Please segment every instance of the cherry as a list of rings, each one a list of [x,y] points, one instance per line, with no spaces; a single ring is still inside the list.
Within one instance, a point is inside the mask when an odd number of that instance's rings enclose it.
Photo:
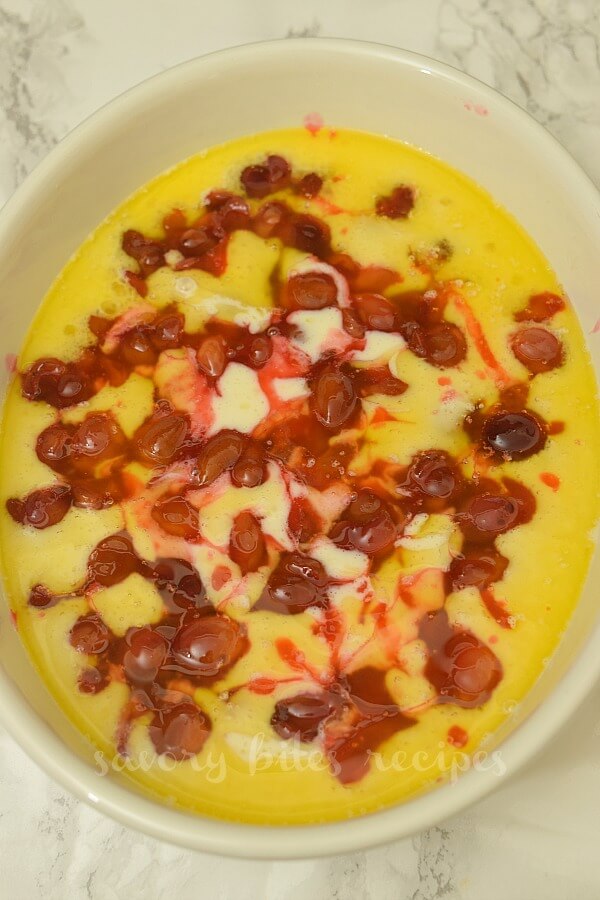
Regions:
[[[253,230],[261,238],[266,239],[275,236],[279,231],[286,221],[290,213],[290,211],[286,205],[280,202],[274,201],[265,204],[259,209],[254,218],[253,223]]]
[[[43,529],[55,525],[63,519],[69,510],[73,499],[71,489],[68,485],[59,484],[33,491],[23,500],[12,498],[7,500],[6,507],[12,518],[18,523],[31,526],[37,529]]]
[[[102,654],[108,649],[111,635],[109,629],[98,615],[93,614],[80,617],[74,624],[69,633],[69,642],[74,649],[81,653],[92,655]]]
[[[503,496],[483,492],[472,499],[461,517],[461,526],[469,539],[478,542],[491,540],[498,535],[507,531],[519,524],[520,514],[520,506],[517,500],[510,496]]]
[[[123,657],[123,667],[126,678],[135,683],[147,683],[155,680],[159,670],[166,658],[168,649],[166,640],[162,635],[148,627],[143,627],[130,630],[126,636],[126,650]]]
[[[139,571],[140,567],[140,561],[133,547],[131,539],[125,533],[116,533],[100,541],[90,555],[88,561],[88,570],[91,581],[104,587],[108,587],[123,581],[130,575]]]
[[[352,337],[357,339],[361,339],[364,337],[366,329],[356,314],[350,309],[345,308],[342,312],[342,321],[344,330]]]
[[[429,364],[442,368],[456,366],[466,358],[467,346],[465,338],[458,326],[447,322],[440,322],[424,327],[412,328],[405,332],[409,348],[417,357],[425,359]]]
[[[451,590],[460,590],[466,587],[475,587],[480,589],[485,589],[502,578],[509,561],[494,548],[477,551],[467,551],[453,559],[449,571],[449,581]]]
[[[205,205],[209,210],[217,213],[219,221],[224,229],[228,232],[248,228],[250,221],[250,210],[246,201],[240,196],[227,191],[212,191],[207,196],[205,200]]]
[[[501,663],[487,645],[483,644],[475,635],[467,631],[458,631],[451,627],[445,609],[426,615],[420,627],[420,636],[428,646],[429,656],[424,675],[438,691],[438,702],[448,702],[469,708],[480,706],[487,700],[501,679],[503,673]]]
[[[189,541],[194,541],[199,537],[198,522],[198,510],[190,504],[186,498],[179,495],[164,498],[156,502],[151,511],[152,518],[164,531],[173,536],[179,537]]]
[[[517,460],[526,458],[542,450],[545,445],[547,432],[544,424],[533,414],[527,411],[518,413],[506,412],[499,412],[487,418],[483,424],[482,433],[483,445],[505,460]]]
[[[184,316],[175,311],[173,312],[167,311],[157,317],[153,326],[151,339],[154,347],[158,352],[179,347],[184,333]]]
[[[342,518],[333,527],[329,535],[332,541],[344,549],[355,550],[371,555],[379,555],[391,550],[397,535],[397,529],[387,505],[371,490],[362,489],[342,514]]]
[[[537,327],[526,327],[515,333],[511,340],[511,348],[517,359],[534,375],[551,370],[561,365],[564,357],[562,344],[559,339],[545,328]]]
[[[244,440],[238,432],[225,430],[220,432],[205,443],[198,454],[195,470],[195,481],[201,487],[209,485],[225,472],[231,469],[238,462],[244,447]]]
[[[201,751],[211,731],[210,719],[194,702],[190,700],[156,711],[148,728],[149,735],[158,753],[179,761],[191,758]]]
[[[246,651],[248,647],[245,626],[226,616],[216,614],[184,621],[176,633],[172,645],[172,654],[177,671],[190,676],[206,679],[214,679],[223,675]]]
[[[299,614],[311,606],[324,607],[328,602],[327,590],[331,583],[323,566],[316,560],[298,553],[284,553],[253,609],[258,610],[267,610],[283,614]]]
[[[305,197],[310,199],[318,195],[323,185],[323,178],[316,173],[312,172],[307,174],[300,179],[296,185],[296,192]]]
[[[289,185],[291,178],[291,168],[285,159],[280,156],[272,155],[267,157],[265,164],[248,166],[241,172],[241,182],[248,196],[254,198],[262,198]]]
[[[90,398],[94,392],[94,388],[86,373],[73,363],[64,363],[57,359],[51,358],[43,358],[32,364],[22,376],[22,393],[25,398],[34,401],[44,401],[56,408],[63,408],[77,404]]]
[[[99,462],[122,454],[126,447],[126,439],[120,427],[110,413],[94,413],[87,416],[74,432],[70,445],[70,459],[71,465],[86,472],[93,471]]]
[[[185,257],[196,259],[202,256],[212,250],[218,242],[220,235],[214,232],[211,228],[206,225],[199,227],[188,228],[182,235],[178,247],[180,251]]]
[[[79,691],[86,694],[94,695],[102,691],[109,683],[107,672],[103,671],[96,667],[87,667],[80,672],[77,679]]]
[[[232,468],[231,477],[234,484],[239,487],[253,488],[263,483],[266,477],[266,473],[264,451],[259,445],[253,444],[249,444]]]
[[[164,254],[160,244],[143,236],[140,232],[131,229],[124,232],[122,240],[122,247],[125,253],[137,261],[142,275],[146,277],[164,264]]]
[[[230,559],[239,566],[243,575],[256,571],[268,561],[266,543],[259,523],[255,516],[248,511],[241,511],[234,520],[230,540]]]
[[[154,337],[152,329],[148,326],[144,325],[140,325],[126,332],[121,339],[119,350],[121,357],[130,367],[155,365],[157,358],[157,351],[154,345]]]
[[[216,378],[220,377],[223,373],[227,364],[226,347],[224,340],[218,336],[211,336],[204,339],[198,350],[197,355],[198,364],[201,370],[210,377]]]
[[[539,323],[547,320],[553,317],[553,315],[565,309],[565,302],[563,298],[556,294],[549,292],[544,292],[530,296],[527,307],[514,315],[515,321],[531,321]]]
[[[165,466],[174,460],[184,445],[188,431],[188,420],[185,415],[165,409],[159,408],[138,428],[134,436],[133,441],[138,459],[147,466]]]
[[[155,563],[151,575],[166,607],[172,612],[179,612],[186,609],[193,609],[212,612],[213,608],[206,596],[205,588],[197,571],[190,563],[182,559],[159,558]]]
[[[271,725],[276,733],[283,739],[291,739],[295,738],[305,742],[313,741],[319,734],[321,724],[341,710],[342,702],[341,696],[328,691],[319,693],[301,693],[277,702],[271,720]]]
[[[353,297],[353,305],[356,310],[361,321],[368,329],[386,332],[392,332],[397,330],[397,324],[396,311],[393,305],[383,296],[376,294],[361,294]]]
[[[38,436],[36,443],[36,453],[40,461],[54,469],[60,471],[64,464],[68,459],[71,447],[71,434],[60,422],[47,427]]]
[[[312,387],[311,406],[316,418],[328,429],[339,429],[351,418],[357,406],[357,398],[351,378],[340,370],[334,369],[327,369],[320,374]]]
[[[269,337],[263,334],[259,334],[246,342],[235,355],[238,360],[256,369],[262,368],[271,357],[273,350],[272,343]]]
[[[405,480],[400,487],[401,491],[406,491],[422,502],[433,511],[443,509],[458,497],[464,483],[461,472],[447,452],[436,450],[428,450],[420,453],[415,456],[408,469]]]
[[[301,309],[316,310],[335,305],[337,298],[337,287],[332,277],[326,273],[316,272],[306,272],[294,275],[287,282],[284,300],[285,307],[292,310]]]
[[[321,258],[327,257],[330,251],[331,233],[328,225],[324,222],[315,217],[307,215],[296,215],[291,220],[282,237],[285,244]]]
[[[379,198],[376,202],[376,210],[377,214],[391,219],[406,218],[413,209],[415,201],[415,191],[413,187],[406,185],[400,185],[393,190],[390,195]]]

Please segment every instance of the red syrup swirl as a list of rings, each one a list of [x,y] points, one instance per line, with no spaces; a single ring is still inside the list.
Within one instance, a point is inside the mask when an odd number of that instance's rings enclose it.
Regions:
[[[211,318],[199,332],[187,332],[183,315],[174,305],[160,311],[144,305],[114,320],[91,316],[92,343],[73,361],[38,359],[21,375],[23,397],[55,407],[57,420],[38,435],[35,453],[59,481],[6,503],[15,522],[37,529],[57,526],[72,506],[99,509],[135,498],[143,486],[128,474],[133,463],[148,469],[152,496],[148,525],[170,543],[202,544],[198,498],[220,488],[244,491],[267,483],[273,466],[305,490],[290,496],[288,527],[293,549],[274,548],[260,517],[251,507],[236,514],[226,550],[234,569],[217,563],[209,581],[214,590],[234,591],[245,577],[263,572],[266,583],[249,616],[307,615],[307,627],[328,646],[329,662],[323,671],[316,670],[291,640],[280,636],[275,647],[291,676],[256,675],[243,687],[267,695],[277,692],[270,724],[281,738],[321,742],[336,778],[349,785],[367,774],[372,754],[390,737],[417,721],[401,712],[386,686],[386,669],[356,665],[342,652],[349,624],[331,596],[340,584],[312,554],[316,538],[329,540],[339,551],[363,555],[368,575],[393,554],[406,523],[422,512],[448,514],[461,531],[464,543],[444,576],[444,593],[476,588],[489,614],[507,627],[510,614],[492,592],[510,563],[496,548],[497,537],[530,521],[536,511],[533,494],[514,478],[467,477],[459,460],[436,446],[421,450],[406,466],[374,459],[370,474],[355,474],[353,466],[368,420],[363,398],[401,396],[410,386],[392,374],[387,364],[353,365],[352,352],[364,349],[367,331],[401,335],[412,353],[435,368],[459,367],[467,354],[467,335],[444,314],[455,287],[438,284],[424,292],[400,291],[401,275],[381,266],[363,266],[333,248],[328,222],[294,208],[291,198],[315,199],[324,184],[316,172],[297,178],[284,158],[272,156],[243,170],[241,180],[246,196],[218,189],[207,194],[202,214],[192,221],[179,209],[164,217],[161,235],[150,237],[132,230],[123,235],[123,248],[138,267],[126,277],[141,295],[148,291],[147,279],[177,250],[173,269],[201,268],[217,276],[225,272],[229,235],[243,229],[314,255],[322,266],[272,282],[275,307],[269,326],[256,333],[244,326]],[[87,660],[78,680],[80,691],[94,695],[116,680],[127,684],[131,696],[122,711],[117,747],[125,754],[133,721],[149,715],[148,733],[157,751],[180,761],[200,752],[212,729],[209,715],[192,699],[196,687],[216,688],[251,647],[246,625],[212,606],[198,571],[183,557],[140,558],[127,532],[105,537],[90,553],[83,583],[70,594],[55,594],[42,584],[32,587],[29,604],[40,611],[74,597],[90,599],[90,610],[73,624],[69,644]],[[183,349],[205,391],[201,402],[206,404],[230,362],[251,368],[269,401],[270,414],[248,435],[229,428],[210,434],[210,419],[192,424],[189,415],[155,390],[155,408],[130,437],[125,435],[112,411],[86,413],[78,424],[64,422],[60,411],[91,399],[105,384],[120,386],[133,373],[152,379],[164,353]],[[454,628],[443,610],[423,614],[419,633],[429,652],[424,674],[436,690],[436,702],[472,707],[486,703],[502,676],[502,667],[490,648],[469,631]],[[497,378],[503,388],[495,405],[471,412],[463,424],[477,451],[494,462],[518,461],[543,450],[548,435],[560,432],[563,423],[547,423],[527,407],[528,385]],[[117,585],[135,573],[153,584],[164,603],[161,620],[115,635],[92,606],[94,592]],[[314,362],[293,343],[298,330],[287,317],[299,310],[317,311],[340,304],[344,341]],[[533,376],[542,375],[564,360],[549,330],[526,324],[512,336],[511,349]],[[525,323],[545,322],[565,304],[554,295],[539,294],[514,318]],[[403,185],[378,202],[377,214],[394,219],[409,216],[416,193]],[[272,382],[282,378],[305,379],[308,395],[291,401],[279,400]],[[492,370],[498,369],[479,324],[468,318],[469,335]],[[317,496],[335,486],[348,492],[340,510],[329,516]],[[376,599],[364,609],[377,640],[388,626]],[[297,693],[281,697],[280,684],[303,681]],[[333,269],[347,282],[348,294],[342,303]]]

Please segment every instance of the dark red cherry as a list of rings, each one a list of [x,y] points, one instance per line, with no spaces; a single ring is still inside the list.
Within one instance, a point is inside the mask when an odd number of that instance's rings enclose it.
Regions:
[[[413,209],[415,201],[415,191],[413,187],[404,184],[395,188],[390,195],[379,198],[376,202],[376,210],[377,214],[391,219],[406,218]]]
[[[286,308],[294,310],[299,309],[318,310],[335,304],[337,299],[337,287],[332,277],[326,273],[316,272],[307,272],[292,276],[287,282],[284,301]]]
[[[449,571],[449,580],[452,590],[460,590],[467,587],[475,587],[479,589],[485,589],[502,578],[509,561],[494,548],[490,548],[478,552],[470,551],[453,559]]]
[[[124,534],[117,533],[101,540],[90,555],[88,562],[88,569],[91,581],[106,587],[122,582],[130,575],[139,571],[140,561],[134,549],[130,538]]]
[[[362,489],[345,510],[341,518],[332,528],[329,535],[332,541],[342,548],[356,550],[369,555],[377,555],[385,553],[392,549],[397,535],[397,528],[386,504],[371,490]]]
[[[401,487],[429,501],[439,501],[438,505],[440,509],[456,498],[463,484],[463,480],[460,471],[450,456],[443,451],[429,450],[421,453],[416,456],[409,467],[405,482]]]
[[[191,676],[212,679],[222,676],[246,651],[248,646],[245,626],[224,615],[210,615],[198,618],[193,618],[183,623],[177,632],[172,644],[172,654],[177,670]]]
[[[184,330],[184,318],[180,313],[174,312],[165,312],[157,318],[153,326],[151,340],[154,347],[158,352],[176,348],[180,345]]]
[[[40,461],[54,469],[60,471],[68,459],[71,448],[71,435],[68,429],[60,423],[56,423],[47,427],[38,436],[36,443],[36,453]]]
[[[92,413],[85,418],[75,431],[71,439],[70,448],[70,462],[76,468],[87,472],[93,470],[98,463],[104,460],[113,458],[123,453],[126,447],[126,439],[120,427],[110,413]]]
[[[87,373],[73,363],[66,364],[59,360],[52,358],[43,358],[32,364],[22,376],[22,393],[25,398],[34,401],[44,401],[56,408],[65,408],[79,403],[90,398],[94,392],[94,388]]]
[[[148,627],[143,627],[128,631],[126,638],[126,650],[123,657],[123,666],[125,675],[129,681],[140,684],[154,681],[160,668],[166,659],[168,649],[166,640],[162,635]]]
[[[149,735],[158,753],[179,761],[193,757],[201,751],[211,731],[210,719],[197,705],[190,700],[156,711],[148,728]]]
[[[355,411],[357,404],[357,398],[351,378],[339,370],[331,369],[323,372],[317,379],[312,388],[311,407],[318,420],[326,427],[330,429],[338,429],[350,419]]]
[[[563,310],[566,304],[563,298],[556,294],[549,292],[544,292],[529,296],[528,304],[526,308],[514,314],[515,321],[531,321],[539,323],[547,320],[551,318],[557,313]]]
[[[200,576],[194,567],[186,560],[174,558],[160,558],[154,563],[152,577],[166,607],[172,612],[179,612],[186,609],[193,609],[212,612],[213,608],[206,596],[206,592]]]
[[[188,420],[183,414],[175,412],[164,413],[158,410],[138,428],[134,436],[133,441],[138,459],[147,466],[163,466],[168,464],[173,460],[184,445],[188,429]]]
[[[249,444],[232,468],[231,477],[234,484],[239,487],[246,487],[250,488],[255,487],[263,483],[266,477],[265,456],[263,448],[257,444]]]
[[[486,492],[472,498],[464,514],[462,523],[470,539],[478,542],[490,540],[514,527],[519,523],[520,513],[520,505],[514,497],[491,494]]]
[[[195,472],[195,480],[199,486],[205,486],[210,484],[226,471],[230,470],[237,462],[241,455],[244,447],[244,440],[238,432],[224,430],[220,432],[206,442],[198,454]]]
[[[323,179],[316,173],[312,172],[307,174],[300,179],[296,185],[296,192],[305,197],[310,199],[318,195],[323,185]]]
[[[120,356],[130,367],[154,365],[157,359],[157,353],[153,341],[153,334],[152,329],[148,326],[142,325],[128,331],[122,338],[120,344]]]
[[[545,425],[533,414],[527,411],[517,413],[507,412],[501,412],[488,417],[484,422],[482,432],[482,439],[483,445],[493,451],[504,460],[517,460],[526,458],[542,450],[545,445],[547,434]]]
[[[316,560],[298,553],[283,554],[277,566],[271,575],[268,583],[254,608],[256,610],[267,610],[283,614],[298,614],[312,606],[326,606],[328,602],[327,590],[331,583],[323,566]]]
[[[71,489],[68,485],[56,485],[33,491],[23,500],[12,498],[6,501],[6,508],[13,519],[23,525],[28,525],[38,529],[43,529],[55,525],[63,519],[69,510],[73,499]]]
[[[91,655],[101,654],[105,652],[109,645],[110,641],[110,632],[108,628],[99,616],[95,614],[90,614],[79,618],[72,627],[69,633],[69,641],[72,647],[79,652]]]
[[[186,498],[180,495],[176,495],[157,501],[151,511],[152,518],[164,531],[171,535],[190,541],[197,539],[199,535],[198,524],[198,510],[190,504]]]
[[[210,336],[204,339],[197,352],[197,358],[200,369],[206,374],[211,377],[217,378],[221,376],[227,364],[226,347],[224,339],[219,336]]]
[[[230,559],[239,566],[243,575],[256,571],[268,561],[268,557],[265,540],[259,522],[253,514],[248,511],[243,511],[236,516],[232,528],[230,540]]]
[[[517,359],[533,374],[537,374],[549,371],[562,365],[564,356],[562,343],[553,333],[544,328],[531,326],[524,328],[515,333],[511,339],[511,348]]]
[[[301,693],[277,702],[271,720],[271,724],[275,732],[283,739],[297,739],[304,742],[313,741],[318,735],[321,724],[341,710],[342,702],[340,695],[330,692]]]
[[[465,338],[458,326],[447,322],[440,322],[425,326],[419,326],[411,329],[406,332],[409,349],[417,356],[424,359],[430,364],[441,368],[456,366],[466,358],[467,346]]]
[[[420,636],[426,643],[430,653],[424,674],[438,692],[438,702],[449,702],[468,708],[480,706],[487,701],[503,675],[502,665],[491,649],[470,632],[456,630],[450,626],[445,609],[434,613],[428,613],[421,625]]]
[[[397,326],[397,322],[396,311],[393,305],[384,297],[377,294],[363,294],[353,297],[353,304],[362,322],[368,329],[389,332],[396,330]]]

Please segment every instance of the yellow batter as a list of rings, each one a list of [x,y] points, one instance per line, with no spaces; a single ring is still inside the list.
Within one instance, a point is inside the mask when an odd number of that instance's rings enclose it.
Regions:
[[[512,614],[514,628],[503,628],[492,618],[474,587],[455,592],[445,602],[451,622],[471,630],[501,661],[504,677],[482,708],[464,709],[452,704],[426,706],[431,689],[423,675],[424,650],[417,638],[407,642],[385,682],[400,710],[418,709],[416,724],[385,741],[365,778],[344,786],[332,775],[318,745],[302,744],[294,752],[269,727],[274,699],[286,695],[285,685],[273,696],[244,691],[229,698],[225,690],[267,673],[285,678],[290,672],[273,648],[273,638],[282,634],[296,642],[315,666],[322,664],[328,649],[309,629],[310,613],[284,617],[265,612],[253,614],[234,600],[227,613],[247,623],[252,648],[214,689],[198,688],[195,698],[212,719],[212,732],[198,757],[179,762],[156,756],[143,719],[135,721],[130,743],[130,777],[148,793],[184,808],[223,818],[265,824],[308,823],[343,819],[395,804],[435,784],[484,742],[530,689],[557,645],[580,592],[592,548],[591,533],[598,515],[599,423],[595,383],[583,337],[574,312],[568,307],[555,315],[551,326],[565,348],[565,364],[532,380],[527,407],[546,421],[564,422],[564,431],[550,436],[541,454],[495,466],[492,476],[517,478],[534,494],[538,508],[532,521],[499,536],[496,546],[511,562],[495,592]],[[331,227],[333,247],[360,263],[398,270],[404,281],[385,290],[387,295],[427,289],[429,277],[421,262],[441,240],[453,248],[449,259],[436,262],[437,282],[453,284],[475,313],[496,359],[511,378],[522,381],[528,374],[509,348],[515,313],[524,308],[530,295],[561,290],[544,257],[511,217],[476,185],[441,162],[403,144],[358,132],[321,130],[316,134],[297,129],[248,137],[198,155],[155,179],[122,204],[85,242],[51,287],[29,332],[18,361],[19,373],[41,356],[73,361],[90,341],[89,315],[115,318],[141,301],[121,273],[133,265],[120,246],[126,228],[158,236],[163,216],[175,207],[193,219],[206,192],[216,187],[238,192],[240,170],[272,153],[284,156],[298,173],[318,172],[325,183],[316,199],[285,194],[289,205],[323,218]],[[75,685],[84,661],[66,640],[70,628],[88,606],[82,597],[40,611],[26,605],[31,588],[40,582],[56,593],[74,591],[83,579],[88,555],[97,542],[127,525],[139,553],[152,559],[152,540],[131,510],[117,505],[102,511],[72,508],[58,525],[41,531],[15,523],[4,504],[50,483],[55,476],[35,456],[36,435],[58,418],[76,423],[92,410],[111,410],[129,437],[152,411],[152,381],[135,373],[120,387],[104,387],[87,403],[60,411],[22,397],[19,377],[13,378],[4,409],[0,458],[0,542],[5,586],[20,634],[57,702],[111,765],[116,756],[114,735],[129,688],[117,682],[96,695],[81,694]],[[393,357],[389,367],[410,387],[404,394],[375,401],[399,420],[371,427],[358,464],[368,470],[370,457],[388,457],[405,466],[416,451],[435,446],[460,456],[469,446],[459,422],[473,403],[494,404],[498,389],[467,330],[464,309],[450,298],[445,317],[467,332],[468,355],[458,367],[444,371],[403,350]],[[194,268],[181,273],[166,265],[149,276],[146,302],[159,309],[176,303],[185,316],[187,331],[198,330],[211,312],[233,319],[244,305],[261,308],[270,304],[272,271],[283,277],[307,255],[244,230],[232,235],[226,272],[219,278]],[[444,516],[429,516],[422,533],[446,534],[446,540],[411,546],[410,536],[373,579],[385,599],[397,574],[443,571],[457,542]],[[95,595],[95,606],[114,633],[157,620],[161,601],[151,584],[136,575]],[[375,198],[387,195],[398,183],[416,185],[417,202],[407,218],[393,219],[373,215]],[[239,495],[233,491],[217,499],[206,526],[217,541],[220,524],[239,507]],[[270,482],[261,501],[276,517],[281,496]],[[452,726],[463,728],[469,740],[461,749],[447,741]],[[422,589],[436,609],[439,581]],[[250,580],[248,596],[256,598],[261,589]],[[355,639],[365,637],[355,614]],[[377,652],[366,650],[365,661],[377,662]],[[409,613],[395,611],[401,628]],[[139,466],[131,465],[138,478],[147,478]],[[352,610],[355,596],[340,599]]]

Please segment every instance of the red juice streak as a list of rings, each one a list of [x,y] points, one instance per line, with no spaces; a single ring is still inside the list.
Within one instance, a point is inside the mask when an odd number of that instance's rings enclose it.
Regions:
[[[467,301],[458,294],[454,294],[453,299],[457,308],[463,315],[470,335],[483,362],[497,385],[501,388],[507,387],[513,380],[496,358],[486,338],[482,327]]]

